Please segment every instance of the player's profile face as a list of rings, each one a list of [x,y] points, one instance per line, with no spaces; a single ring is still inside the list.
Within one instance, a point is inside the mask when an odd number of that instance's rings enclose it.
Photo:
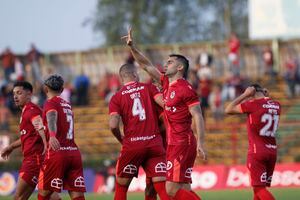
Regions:
[[[164,67],[164,71],[166,76],[168,76],[173,75],[177,73],[178,61],[177,62],[176,57],[169,57]]]
[[[26,90],[21,86],[16,86],[18,87],[14,87],[13,92],[14,101],[16,106],[21,106],[21,107],[25,105],[27,102],[28,98],[30,98],[30,96],[31,92]]]

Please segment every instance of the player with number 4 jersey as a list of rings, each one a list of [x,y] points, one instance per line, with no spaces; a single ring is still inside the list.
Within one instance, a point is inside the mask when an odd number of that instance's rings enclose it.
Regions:
[[[124,85],[111,99],[109,105],[110,120],[109,123],[112,132],[122,145],[122,149],[118,161],[116,169],[117,173],[116,187],[114,200],[125,200],[129,185],[133,177],[137,177],[138,173],[139,167],[142,166],[147,176],[152,178],[153,185],[161,200],[165,200],[169,199],[166,193],[165,186],[166,167],[165,156],[165,150],[163,146],[162,138],[159,131],[158,120],[155,103],[163,104],[162,95],[154,85],[150,84],[140,83],[137,72],[136,67],[130,64],[124,64],[119,71],[120,76]],[[121,119],[123,123],[124,135],[121,134],[120,129],[120,123]],[[145,199],[149,199],[147,195]]]
[[[276,133],[278,126],[281,109],[279,102],[275,101],[268,97],[267,90],[257,84],[253,84],[245,90],[245,92],[230,103],[226,108],[226,114],[247,114],[247,125],[249,145],[248,147],[247,166],[250,172],[251,182],[254,192],[254,200],[271,200],[275,198],[272,195],[265,187],[269,187],[271,184],[272,178],[277,156]]]
[[[43,119],[46,129],[48,138],[49,148],[46,154],[44,163],[39,176],[39,183],[38,187],[39,189],[38,200],[47,200],[49,196],[52,192],[61,192],[62,189],[68,190],[72,200],[83,200],[84,198],[85,187],[83,175],[83,170],[81,156],[80,152],[74,140],[74,125],[73,112],[70,103],[64,100],[59,96],[63,89],[64,82],[61,76],[55,75],[51,75],[44,83],[48,100],[45,102],[44,107]]]

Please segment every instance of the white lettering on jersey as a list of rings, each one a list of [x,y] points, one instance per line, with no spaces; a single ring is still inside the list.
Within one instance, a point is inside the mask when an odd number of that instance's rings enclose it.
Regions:
[[[144,89],[144,86],[139,86],[141,87],[138,87],[130,89],[123,91],[122,90],[122,95],[134,92],[140,91]]]

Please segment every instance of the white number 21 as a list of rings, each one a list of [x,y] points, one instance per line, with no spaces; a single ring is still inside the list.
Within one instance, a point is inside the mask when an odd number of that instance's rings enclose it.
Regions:
[[[260,135],[263,136],[268,136],[266,137],[272,136],[270,137],[275,137],[275,134],[278,127],[279,117],[278,115],[264,114],[261,118],[261,122],[266,123],[264,127],[260,130]],[[270,129],[273,124],[273,130],[268,130]]]

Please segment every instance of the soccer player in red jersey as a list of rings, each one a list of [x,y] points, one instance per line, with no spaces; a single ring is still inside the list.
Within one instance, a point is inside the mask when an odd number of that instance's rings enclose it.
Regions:
[[[84,200],[85,184],[84,182],[83,171],[81,156],[80,152],[74,140],[74,118],[72,108],[70,104],[59,96],[63,90],[64,81],[60,75],[51,75],[44,81],[44,89],[47,96],[47,100],[44,105],[43,118],[49,140],[48,142],[49,146],[47,153],[46,153],[44,162],[39,175],[38,190],[39,188],[38,200],[48,200],[52,192],[61,192],[62,187],[63,188],[68,191],[72,200]]]
[[[161,200],[170,199],[166,193],[165,188],[166,164],[165,161],[165,152],[158,126],[158,119],[156,111],[155,102],[162,104],[162,96],[158,89],[154,85],[150,84],[140,83],[139,80],[136,67],[131,64],[125,64],[120,68],[119,73],[120,77],[123,83],[123,87],[110,99],[109,108],[110,118],[109,123],[111,130],[114,135],[122,145],[122,148],[118,162],[116,167],[117,173],[116,175],[117,179],[116,183],[115,200],[123,200],[127,199],[126,194],[132,178],[137,176],[139,167],[142,166],[146,173],[147,177],[152,177],[153,185]],[[122,120],[124,127],[124,135],[121,134],[120,129],[120,121]],[[152,198],[146,195],[146,199]]]
[[[31,102],[32,93],[33,89],[32,85],[28,82],[24,81],[19,81],[14,84],[13,91],[14,101],[17,106],[22,109],[19,128],[20,134],[20,138],[12,143],[1,152],[1,156],[6,160],[15,148],[22,147],[22,153],[24,157],[21,168],[19,172],[19,176],[14,199],[22,200],[29,199],[35,188],[38,181],[39,171],[44,158],[44,154],[47,148],[47,144],[42,121],[42,110],[36,105]],[[54,196],[52,196],[52,199],[58,199],[57,194]]]
[[[247,166],[250,172],[251,182],[254,193],[254,200],[272,200],[276,199],[272,195],[265,187],[270,187],[277,156],[277,148],[275,136],[278,126],[281,109],[279,102],[275,101],[268,97],[267,91],[257,84],[253,84],[244,91],[244,93],[235,99],[226,107],[225,112],[228,114],[247,114],[248,117],[247,122],[248,139],[249,141],[247,161]]]
[[[176,200],[179,199],[187,199],[191,200],[196,199],[200,199],[191,189],[191,173],[197,153],[202,155],[205,160],[206,156],[203,145],[204,139],[204,123],[198,96],[189,83],[184,78],[188,72],[189,62],[184,56],[176,54],[169,55],[169,57],[165,66],[165,74],[163,74],[140,52],[136,48],[133,44],[131,32],[131,29],[128,30],[128,35],[124,37],[135,59],[142,69],[143,69],[156,81],[162,85],[163,89],[164,108],[165,120],[167,123],[167,137],[168,141],[167,154],[167,174],[166,189],[169,196]],[[195,120],[197,139],[195,138],[191,126],[193,118]]]

